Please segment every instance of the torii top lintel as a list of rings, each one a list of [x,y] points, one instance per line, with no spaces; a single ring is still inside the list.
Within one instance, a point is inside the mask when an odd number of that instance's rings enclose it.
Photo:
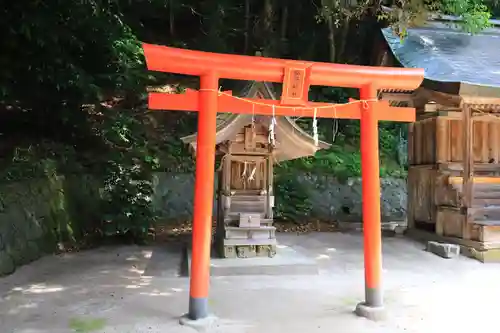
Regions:
[[[424,69],[376,67],[336,64],[332,63],[310,62],[271,58],[214,53],[189,50],[149,44],[143,44],[147,66],[149,70],[197,76],[213,72],[220,78],[253,81],[251,80],[283,83],[286,67],[307,68],[310,85],[316,85],[355,88],[359,88],[368,85],[375,89],[386,89],[413,90],[419,87],[424,77]]]

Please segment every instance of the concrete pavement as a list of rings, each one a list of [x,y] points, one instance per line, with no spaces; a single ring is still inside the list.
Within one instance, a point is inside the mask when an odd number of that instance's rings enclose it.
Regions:
[[[384,270],[385,302],[389,317],[383,322],[374,322],[355,316],[352,312],[363,296],[362,234],[313,233],[305,235],[278,234],[278,240],[317,262],[319,273],[315,275],[263,276],[214,276],[211,280],[210,306],[218,320],[207,332],[233,333],[282,332],[292,333],[297,332],[385,333],[408,332],[430,333],[456,330],[497,331],[497,301],[500,297],[500,265],[484,264],[462,257],[447,260],[424,251],[424,245],[399,237],[384,239]],[[138,247],[134,246],[108,247],[78,253],[46,257],[30,265],[20,268],[12,275],[0,280],[0,332],[5,333],[65,333],[69,332],[126,333],[159,333],[196,332],[192,328],[180,326],[177,321],[188,309],[188,278],[179,277],[180,247],[161,245],[153,247]]]

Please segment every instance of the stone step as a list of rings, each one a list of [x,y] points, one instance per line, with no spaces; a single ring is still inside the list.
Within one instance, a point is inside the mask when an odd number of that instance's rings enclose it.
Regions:
[[[258,257],[242,259],[237,257],[235,251],[231,251],[233,255],[223,256],[223,258],[212,258],[210,262],[210,276],[254,276],[257,278],[264,276],[283,276],[288,277],[292,275],[296,276],[313,275],[318,275],[318,264],[316,260],[305,255],[291,247],[283,247],[278,250],[277,254],[273,258],[265,257]],[[187,252],[185,265],[187,268],[186,272],[189,276],[191,265],[191,251],[188,247],[185,252]],[[272,247],[276,250],[276,246]]]
[[[251,203],[252,204],[246,203],[232,203],[229,209],[230,214],[237,213],[243,213],[264,212],[266,211],[266,207],[265,203],[255,203],[257,204]]]
[[[267,196],[255,195],[235,195],[230,197],[232,202],[239,202],[243,201],[248,202],[266,202],[267,200]]]
[[[224,220],[225,224],[230,226],[233,224],[239,225],[239,214],[236,216],[231,216],[231,215]],[[272,226],[274,222],[273,219],[269,219],[263,218],[264,214],[260,214],[261,217],[260,222],[261,226]]]
[[[261,221],[263,220],[265,216],[265,212],[247,211],[249,212],[236,211],[238,212],[231,212],[229,213],[227,218],[232,221],[239,221],[242,214],[246,215],[249,214],[255,215],[260,217]]]
[[[224,246],[230,246],[251,245],[255,246],[262,245],[276,245],[277,243],[276,239],[275,238],[273,239],[224,239],[223,242]]]
[[[241,199],[237,200],[232,199],[231,201],[231,205],[235,205],[237,204],[242,205],[240,204],[257,205],[265,205],[267,201],[265,200],[245,200]]]
[[[231,189],[231,195],[234,196],[260,196],[262,191],[263,191],[262,189],[256,190],[258,189],[248,189],[244,190],[238,189]]]
[[[276,229],[275,227],[233,227],[225,227],[225,239],[275,239]]]
[[[265,230],[267,231],[272,230],[276,230],[276,227],[270,226],[252,227],[239,227],[229,226],[224,228],[227,230],[239,230],[254,231]]]
[[[223,257],[228,258],[249,259],[262,257],[273,258],[276,254],[276,245],[268,244],[270,245],[260,245],[256,246],[252,245],[240,245],[236,246],[230,245],[223,247]]]

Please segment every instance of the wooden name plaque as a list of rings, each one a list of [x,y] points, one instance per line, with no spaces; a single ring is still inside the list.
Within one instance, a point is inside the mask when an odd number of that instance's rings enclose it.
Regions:
[[[304,63],[294,63],[287,65],[286,64],[283,82],[283,86],[281,100],[281,104],[286,105],[306,106],[308,102],[308,93],[310,85],[310,64]]]

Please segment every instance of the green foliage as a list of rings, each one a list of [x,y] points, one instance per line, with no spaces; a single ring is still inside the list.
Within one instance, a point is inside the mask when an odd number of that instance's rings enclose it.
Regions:
[[[0,183],[5,183],[9,184],[18,181],[24,181],[33,179],[48,178],[52,177],[58,173],[58,169],[64,170],[69,173],[76,173],[83,170],[82,166],[76,162],[76,152],[74,147],[59,144],[47,141],[43,141],[36,144],[32,144],[15,147],[11,156],[5,156],[0,162]]]
[[[107,155],[108,159],[104,164],[103,194],[104,204],[103,212],[104,218],[103,232],[107,235],[131,233],[138,238],[144,237],[147,233],[149,227],[153,225],[156,217],[151,207],[152,196],[154,191],[152,183],[152,173],[159,168],[159,160],[154,149],[150,147],[143,123],[139,121],[138,117],[125,110],[114,110],[107,114],[102,125],[102,135],[106,140],[110,149]]]
[[[491,11],[497,6],[496,1],[482,0],[414,0],[410,1],[392,4],[390,12],[384,11],[380,11],[378,15],[379,19],[385,19],[389,20],[396,32],[402,37],[406,36],[408,27],[415,25],[422,25],[431,15],[450,15],[459,18],[453,25],[469,33],[477,33],[490,26]]]
[[[305,220],[312,210],[312,203],[306,186],[304,186],[297,178],[297,174],[289,173],[280,172],[275,179],[275,195],[278,199],[275,209],[275,215],[278,219],[287,220],[295,222],[300,222],[301,220]]]
[[[15,116],[19,118],[25,113],[28,120],[25,132],[36,140],[43,139],[37,146],[30,144],[14,150],[12,159],[4,159],[4,180],[15,181],[48,177],[44,162],[54,163],[54,172],[56,176],[75,174],[95,174],[102,190],[100,196],[101,204],[95,209],[101,224],[97,229],[106,235],[130,232],[137,236],[144,235],[155,218],[149,203],[152,192],[151,180],[153,171],[158,168],[159,161],[146,137],[143,120],[134,112],[101,106],[102,102],[142,92],[148,77],[139,40],[124,20],[122,5],[127,5],[128,1],[100,0],[57,1],[10,2],[4,6],[0,15],[0,27],[6,35],[0,41],[2,52],[0,56],[0,104],[18,112]],[[83,103],[94,105],[95,113],[80,109]],[[54,200],[54,207],[63,205],[63,197]],[[63,238],[74,237],[66,234]]]
[[[131,233],[137,238],[143,238],[156,219],[150,203],[153,190],[151,181],[153,171],[159,168],[159,161],[147,138],[146,129],[140,115],[124,110],[108,110],[101,118],[95,129],[97,137],[102,138],[102,148],[104,152],[99,155],[91,155],[92,160],[90,165],[78,155],[74,148],[43,142],[38,145],[32,145],[24,149],[16,148],[13,153],[11,161],[4,160],[3,174],[1,178],[3,182],[9,183],[37,179],[49,179],[57,188],[60,176],[66,178],[65,185],[68,179],[78,177],[85,180],[86,175],[94,175],[95,186],[101,189],[100,193],[94,193],[83,199],[87,201],[86,207],[92,214],[81,214],[67,211],[71,201],[63,193],[49,202],[53,211],[52,219],[56,225],[68,225],[66,221],[76,219],[80,216],[93,217],[91,221],[81,221],[68,233],[59,226],[54,239],[68,241],[76,241],[74,233],[81,235],[84,233],[83,223],[89,226],[92,220],[101,222],[88,229],[108,235]],[[71,193],[81,192],[85,185],[79,185],[80,189],[72,188]],[[78,210],[82,205],[72,205],[72,210]],[[97,197],[99,204],[91,204]]]
[[[340,181],[344,181],[351,177],[357,177],[361,176],[361,156],[360,152],[359,139],[351,139],[347,140],[345,135],[339,134],[336,141],[330,149],[321,150],[313,157],[307,157],[282,163],[276,168],[277,172],[309,172],[319,174],[326,174],[334,176]],[[380,171],[380,176],[385,177],[389,176],[396,177],[403,177],[406,175],[404,162],[398,163],[396,146],[398,148],[397,138],[394,133],[386,130],[381,130],[380,141],[381,164]],[[352,126],[359,128],[360,126]]]
[[[340,121],[337,128],[331,119],[318,119],[318,132],[320,139],[331,144],[331,148],[319,151],[315,156],[284,162],[277,168],[278,172],[284,172],[288,173],[294,171],[319,173],[333,175],[341,181],[351,177],[361,177],[360,132],[360,124],[358,120],[350,121],[346,120]],[[381,176],[405,176],[406,161],[400,159],[400,143],[403,138],[400,134],[402,129],[401,125],[390,123],[379,123],[379,145],[381,160]],[[332,88],[321,88],[311,91],[309,99],[318,101],[340,103],[346,103],[349,97],[359,98],[352,89]],[[312,135],[312,118],[296,119],[298,125]],[[336,135],[332,134],[337,131]]]
[[[0,28],[5,35],[0,41],[2,52],[0,56],[0,98],[6,103],[17,102],[31,109],[36,107],[38,102],[75,102],[75,99],[95,100],[107,91],[119,89],[124,90],[136,86],[139,77],[144,76],[142,53],[137,39],[128,27],[123,23],[118,1],[81,0],[71,1],[14,1],[5,3],[0,19]]]
[[[466,31],[472,33],[477,33],[491,26],[489,22],[491,15],[490,10],[485,3],[485,1],[479,0],[441,0],[441,11],[446,14],[450,14],[458,16],[463,20],[459,25]]]

